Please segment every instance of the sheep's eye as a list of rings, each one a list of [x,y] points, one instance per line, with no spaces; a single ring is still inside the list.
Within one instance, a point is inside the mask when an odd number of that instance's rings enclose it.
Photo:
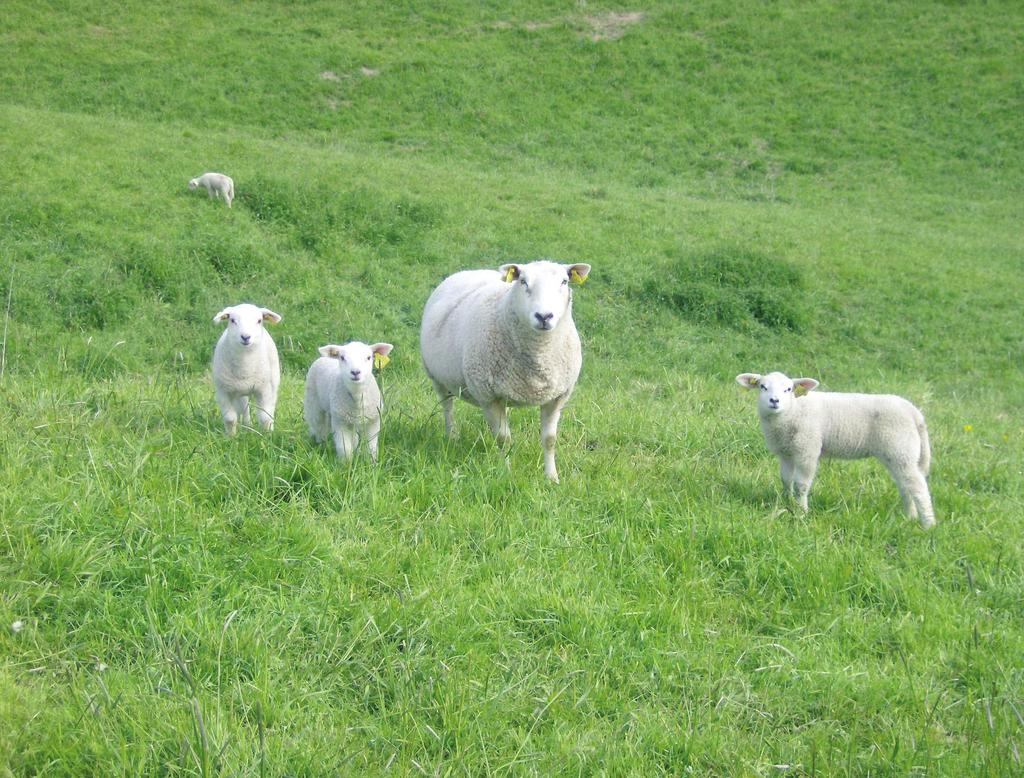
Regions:
[[[562,285],[564,286],[568,285],[568,278],[564,279],[563,278]]]
[[[792,387],[786,389],[786,392],[790,392],[792,391]]]
[[[366,361],[370,361],[372,357],[372,355],[368,355],[366,358]]]
[[[526,280],[525,279],[521,279],[520,282],[522,286],[527,287],[528,287],[528,284]]]
[[[338,357],[340,361],[345,362],[345,357],[343,354],[339,354]]]

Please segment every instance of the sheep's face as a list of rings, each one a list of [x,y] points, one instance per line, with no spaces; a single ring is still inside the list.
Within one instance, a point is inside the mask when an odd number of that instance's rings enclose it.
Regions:
[[[275,323],[281,321],[281,316],[271,310],[250,304],[242,304],[225,308],[214,317],[215,322],[227,321],[228,339],[245,348],[254,347],[261,342],[264,332],[264,322]]]
[[[782,413],[789,409],[796,398],[806,394],[819,385],[815,379],[807,378],[791,379],[781,372],[773,372],[766,375],[747,373],[737,376],[736,380],[742,386],[749,389],[755,389],[759,392],[758,407],[759,413],[766,416]]]
[[[188,188],[189,190],[193,190],[197,188],[198,184],[198,179],[195,178],[190,180],[188,184]]]
[[[590,264],[562,264],[546,261],[537,261],[526,264],[506,264],[498,268],[504,280],[513,284],[513,302],[518,319],[534,330],[543,332],[555,330],[564,317],[571,311],[572,294],[569,286],[570,282],[583,283],[590,271]]]
[[[359,385],[372,376],[372,371],[375,364],[383,365],[384,360],[394,347],[388,343],[377,343],[370,345],[362,342],[354,341],[343,345],[328,345],[320,348],[319,352],[322,356],[337,359],[340,365],[342,378],[346,383]]]

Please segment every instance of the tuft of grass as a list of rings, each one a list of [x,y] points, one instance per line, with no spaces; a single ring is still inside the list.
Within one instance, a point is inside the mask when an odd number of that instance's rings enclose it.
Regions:
[[[665,305],[695,323],[747,329],[759,324],[777,331],[802,332],[812,320],[804,271],[802,267],[779,256],[770,256],[745,248],[720,248],[711,252],[679,257],[649,280],[643,288],[643,294],[649,299]]]

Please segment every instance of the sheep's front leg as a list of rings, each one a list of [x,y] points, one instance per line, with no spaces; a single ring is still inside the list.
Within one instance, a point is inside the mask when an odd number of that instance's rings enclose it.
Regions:
[[[543,450],[545,475],[555,483],[559,482],[555,461],[555,451],[558,425],[562,408],[568,397],[562,396],[542,406],[540,410],[540,424],[541,442]]]
[[[807,513],[808,509],[808,494],[814,479],[818,463],[818,457],[807,457],[802,459],[795,460],[793,464],[792,482],[793,486],[793,495],[801,512]]]
[[[257,420],[260,428],[268,432],[273,430],[274,414],[276,406],[276,396],[274,392],[270,391],[254,392],[254,398],[256,409]]]
[[[336,453],[339,459],[343,461],[347,461],[351,459],[355,452],[358,441],[357,435],[354,430],[348,429],[340,425],[336,425],[334,433],[334,441]]]
[[[228,436],[236,435],[239,416],[238,399],[223,391],[217,390],[215,393],[216,400],[220,409],[223,423],[225,427],[225,431]]]
[[[511,441],[510,430],[507,417],[507,408],[504,401],[498,400],[481,406],[489,426],[492,432],[495,436],[500,446],[507,448]]]
[[[781,456],[779,461],[780,467],[780,476],[783,487],[783,494],[785,498],[789,498],[793,492],[793,464],[792,460]]]
[[[366,442],[370,457],[372,462],[376,463],[378,458],[378,440],[382,422],[378,419],[369,423],[366,429]]]

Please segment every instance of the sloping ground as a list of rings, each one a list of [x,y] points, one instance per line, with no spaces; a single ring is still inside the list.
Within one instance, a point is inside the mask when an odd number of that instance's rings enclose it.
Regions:
[[[352,4],[197,4],[121,9],[13,4],[0,21],[8,63],[0,72],[0,301],[5,306],[0,437],[0,772],[47,775],[124,774],[873,774],[1008,775],[1020,770],[1024,605],[1021,280],[1021,12],[1015,5],[806,4],[608,7]],[[542,482],[535,411],[514,412],[510,469],[471,407],[458,408],[464,431],[448,445],[416,349],[419,314],[430,287],[451,270],[540,255],[594,264],[574,303],[587,361],[559,437],[560,487]],[[925,409],[935,450],[932,484],[940,525],[928,535],[899,515],[897,493],[876,462],[824,465],[806,519],[785,512],[751,401],[731,380],[737,372],[774,368],[818,376],[830,390],[898,391]],[[395,342],[394,359],[380,377],[388,406],[381,465],[344,467],[304,438],[301,379],[319,344],[351,338]],[[223,438],[206,373],[219,308],[248,298],[285,314],[274,332],[285,364],[276,433]],[[234,209],[184,189],[205,168],[232,173],[238,194]]]

